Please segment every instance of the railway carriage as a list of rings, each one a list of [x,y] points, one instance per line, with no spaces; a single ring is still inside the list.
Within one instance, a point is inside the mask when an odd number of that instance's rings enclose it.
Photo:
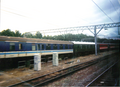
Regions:
[[[84,55],[88,54],[95,53],[95,43],[93,42],[73,42],[74,46],[73,49],[73,53],[74,57],[81,56],[79,55]],[[107,51],[112,50],[118,50],[119,48],[119,44],[115,43],[97,43],[97,52]]]
[[[74,57],[80,56],[81,55],[85,55],[90,53],[94,53],[95,51],[95,43],[91,42],[73,42],[74,44],[73,50],[74,52]]]
[[[98,43],[99,45],[99,50],[102,51],[117,50],[119,49],[119,44],[117,43]]]
[[[73,53],[72,46],[73,48],[73,43],[71,42],[65,41],[53,40],[37,39],[29,38],[13,37],[4,36],[0,36],[0,58],[9,58],[18,57],[33,56],[34,54],[49,55],[53,53],[54,52],[58,52],[59,54],[72,53]]]
[[[57,52],[59,54],[59,58],[61,58],[61,59],[65,57],[65,56],[72,55],[73,53],[73,43],[68,41],[51,40],[41,39],[30,38],[14,37],[4,36],[0,36],[0,67],[1,71],[3,69],[15,68],[23,66],[28,66],[28,67],[32,64],[34,63],[33,58],[34,54],[40,54],[42,56],[41,61],[43,62],[47,62],[52,60],[52,56],[53,52]]]

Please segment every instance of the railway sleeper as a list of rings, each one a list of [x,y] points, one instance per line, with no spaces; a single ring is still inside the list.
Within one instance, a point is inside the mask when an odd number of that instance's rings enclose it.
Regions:
[[[76,65],[71,67],[69,67],[65,69],[59,70],[59,71],[55,71],[55,72],[44,75],[37,78],[32,79],[25,82],[30,82],[32,80],[36,79],[36,80],[39,79],[39,82],[43,82],[35,85],[43,84],[43,83],[48,81],[52,79],[55,79],[56,78],[70,73],[79,70],[79,69],[82,69],[98,62],[100,62],[98,60],[101,60],[100,58],[85,63],[80,63],[80,65]],[[59,74],[56,74],[55,75],[51,77],[51,76],[49,76],[50,74],[54,74],[55,72],[61,72]],[[41,80],[39,78],[44,77],[42,79],[45,78],[44,80]],[[83,66],[84,64],[85,66]],[[48,76],[47,78],[46,76]],[[46,79],[46,81],[45,80]],[[103,58],[102,58],[103,59]],[[46,78],[45,77],[46,77]]]

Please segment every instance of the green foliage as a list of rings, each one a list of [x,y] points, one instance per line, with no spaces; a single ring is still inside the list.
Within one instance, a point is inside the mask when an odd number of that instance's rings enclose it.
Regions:
[[[15,37],[22,37],[22,35],[17,29],[15,32]]]
[[[35,35],[36,38],[42,38],[42,34],[38,31]]]
[[[15,33],[9,29],[5,30],[3,30],[0,34],[0,35],[5,36],[15,36]]]
[[[28,32],[22,34],[17,30],[14,31],[16,32],[9,30],[11,29],[5,29],[7,30],[2,30],[4,31],[0,32],[0,36],[10,36],[17,37],[21,37],[34,38],[42,38],[42,34],[38,31],[34,36],[32,33]]]
[[[34,34],[33,36],[30,32],[27,32],[22,34],[24,38],[25,37],[30,38],[34,38]]]
[[[93,36],[88,36],[81,33],[82,34],[74,34],[68,33],[70,34],[64,34],[60,35],[50,36],[49,35],[42,37],[42,35],[39,31],[37,32],[35,33],[37,34],[33,34],[29,32],[26,32],[22,34],[17,30],[14,32],[9,29],[5,30],[4,30],[1,32],[0,33],[1,36],[8,36],[21,37],[34,38],[46,39],[57,40],[71,41],[80,41],[84,38],[88,38]],[[87,42],[87,39],[86,40]],[[84,41],[85,41],[85,40],[84,39]]]
[[[42,37],[42,39],[47,39],[58,40],[71,41],[80,41],[84,38],[88,38],[90,37],[94,38],[92,36],[88,36],[83,34],[74,34],[68,33],[70,34],[65,34],[52,36],[47,35],[47,36]]]
[[[1,32],[0,33],[1,36],[11,36],[18,37],[22,37],[22,34],[17,30],[14,32],[9,29],[5,29],[7,30],[4,30]]]
[[[21,35],[24,37],[31,38],[42,38],[42,34],[39,32],[38,31],[35,35],[31,34],[33,33],[27,32]]]
[[[94,37],[92,36],[88,36],[84,34],[80,33],[82,34],[71,34],[71,33],[59,35],[51,36],[47,35],[47,36],[42,37],[42,35],[39,31],[37,32],[35,33],[37,34],[33,34],[29,32],[27,32],[22,34],[17,30],[14,32],[9,29],[5,29],[7,30],[2,30],[4,31],[0,32],[0,36],[6,36],[21,37],[33,38],[46,39],[57,40],[72,41],[82,41],[87,42],[85,41],[90,42],[94,42]],[[119,41],[110,39],[105,39],[97,38],[97,42],[100,43],[116,43]]]

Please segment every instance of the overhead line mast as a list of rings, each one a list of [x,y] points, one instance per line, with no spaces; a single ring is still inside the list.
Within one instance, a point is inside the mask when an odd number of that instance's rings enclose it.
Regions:
[[[101,24],[97,25],[83,26],[72,27],[64,28],[55,29],[45,30],[40,30],[41,33],[53,33],[57,32],[55,33],[61,32],[59,33],[64,32],[68,31],[67,32],[67,33],[72,31],[76,31],[79,32],[81,30],[88,30],[92,33],[94,34],[95,42],[95,55],[97,55],[97,35],[104,27],[104,29],[109,28],[120,27],[120,22],[118,22],[116,23]],[[98,33],[97,31],[96,33],[96,29],[99,29]],[[94,32],[91,31],[94,30]],[[34,30],[34,32],[35,32],[35,31]]]

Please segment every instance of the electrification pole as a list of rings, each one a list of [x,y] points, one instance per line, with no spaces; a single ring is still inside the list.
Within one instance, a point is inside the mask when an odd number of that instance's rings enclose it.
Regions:
[[[95,45],[95,55],[97,55],[97,37],[96,30],[96,26],[94,26],[94,33]]]

